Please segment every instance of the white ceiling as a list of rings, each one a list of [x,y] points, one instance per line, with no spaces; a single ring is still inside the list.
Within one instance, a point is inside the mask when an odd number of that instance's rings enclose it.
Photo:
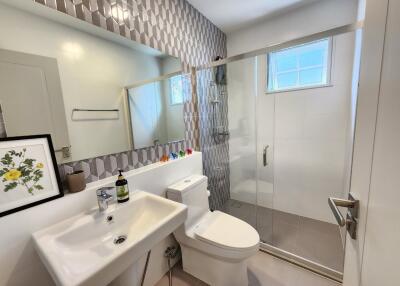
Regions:
[[[186,0],[190,3],[219,28],[226,33],[236,30],[277,14],[283,13],[289,10],[294,9],[307,4],[318,1],[319,0]]]

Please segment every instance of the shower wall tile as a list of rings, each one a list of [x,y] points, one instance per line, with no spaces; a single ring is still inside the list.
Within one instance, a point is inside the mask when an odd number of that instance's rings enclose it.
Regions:
[[[65,176],[69,173],[79,170],[83,170],[85,175],[85,179],[87,183],[103,179],[110,176],[114,176],[118,174],[118,170],[128,171],[134,169],[148,165],[159,161],[159,159],[163,154],[167,154],[171,152],[175,152],[184,149],[186,141],[176,141],[178,142],[169,143],[164,145],[160,145],[156,147],[151,147],[128,151],[115,154],[107,155],[59,165],[59,172],[61,177],[65,182]]]
[[[197,66],[211,61],[217,56],[226,56],[226,35],[221,31],[185,0],[123,0],[119,1],[109,0],[46,0],[32,0],[37,3],[42,4],[90,23],[127,38],[149,46],[171,55],[178,57],[186,64],[190,66]]]
[[[55,0],[47,1],[39,0],[33,0],[35,2],[90,23],[126,38],[146,45],[182,59],[184,70],[188,73],[184,80],[185,100],[184,106],[185,140],[154,147],[108,155],[65,164],[59,166],[63,181],[66,174],[77,169],[84,169],[86,181],[91,182],[116,174],[118,167],[127,170],[137,168],[158,161],[163,154],[188,148],[208,150],[206,145],[202,143],[199,127],[200,121],[198,99],[196,92],[196,74],[192,68],[212,61],[217,56],[226,56],[226,35],[221,31],[185,0]],[[207,173],[211,176],[210,180],[216,186],[221,184],[216,182],[218,175],[212,175],[209,167]],[[225,157],[225,148],[218,147],[222,150],[222,154],[215,155]],[[225,189],[227,184],[224,180],[223,189]],[[207,155],[207,159],[213,157]],[[208,160],[205,166],[209,165]]]
[[[215,127],[220,126],[224,126],[219,131],[229,130],[228,117],[228,97],[226,85],[216,84],[214,80],[214,69],[207,69],[197,72],[197,92],[198,98],[200,134],[200,143],[203,154],[203,162],[204,174],[209,178],[208,187],[211,193],[210,202],[211,209],[221,209],[224,204],[230,199],[230,179],[229,156],[229,136],[217,135]],[[212,103],[216,97],[219,102],[218,104]]]

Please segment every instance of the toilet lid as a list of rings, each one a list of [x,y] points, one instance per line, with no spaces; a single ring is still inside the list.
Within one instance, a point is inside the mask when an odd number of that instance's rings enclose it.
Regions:
[[[204,218],[200,224],[195,228],[194,233],[196,238],[219,247],[240,250],[246,250],[258,246],[260,238],[258,233],[252,226],[245,222],[232,216],[219,211],[214,211]]]

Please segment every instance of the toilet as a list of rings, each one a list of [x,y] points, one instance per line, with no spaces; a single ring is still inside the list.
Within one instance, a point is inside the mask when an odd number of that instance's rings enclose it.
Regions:
[[[183,270],[210,285],[221,286],[244,286],[248,285],[247,269],[247,260],[258,252],[260,238],[258,233],[252,226],[245,222],[232,216],[219,211],[210,212],[208,200],[209,193],[207,190],[207,177],[200,175],[193,175],[170,186],[167,191],[167,197],[172,200],[185,204],[188,208],[188,216],[185,222],[174,232],[174,236],[181,246],[183,265]]]

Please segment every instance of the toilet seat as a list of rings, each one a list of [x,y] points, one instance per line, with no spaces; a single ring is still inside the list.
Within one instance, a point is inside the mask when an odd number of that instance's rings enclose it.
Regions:
[[[245,222],[232,216],[219,211],[213,211],[215,212],[210,212],[200,220],[193,230],[194,238],[222,249],[238,251],[250,251],[258,247],[260,239],[257,231],[252,226]]]

